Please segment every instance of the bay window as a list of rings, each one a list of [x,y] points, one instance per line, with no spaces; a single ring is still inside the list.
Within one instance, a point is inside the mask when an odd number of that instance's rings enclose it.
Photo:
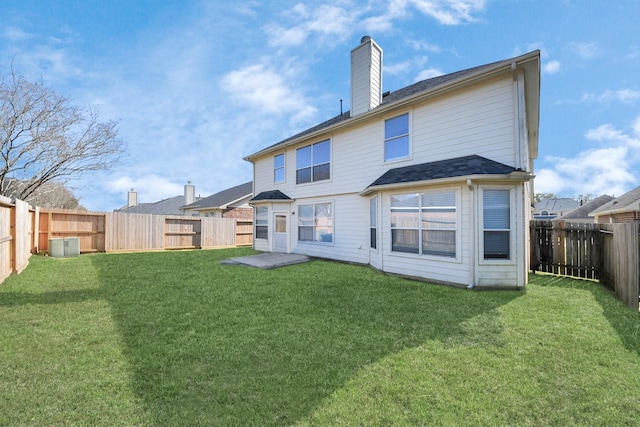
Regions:
[[[395,195],[391,195],[391,217],[392,251],[419,254],[456,258],[456,247],[458,220],[456,194],[455,190],[429,192]]]

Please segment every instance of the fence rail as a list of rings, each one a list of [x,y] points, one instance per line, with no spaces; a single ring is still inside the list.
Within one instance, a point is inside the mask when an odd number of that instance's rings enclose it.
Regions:
[[[55,238],[78,237],[80,253],[120,251],[144,251],[186,249],[199,249],[251,245],[253,241],[253,221],[245,219],[134,214],[114,212],[110,213],[91,212],[74,210],[31,208],[28,203],[0,196],[0,283],[13,272],[19,273],[27,266],[32,253],[49,252],[49,239]]]
[[[532,221],[530,225],[531,229],[531,251],[530,270],[597,280],[613,289],[620,298],[633,309],[638,310],[640,295],[640,223],[608,224],[575,224],[562,221]]]
[[[40,226],[38,251],[48,252],[48,239],[58,237],[79,237],[81,253],[124,251],[144,251],[228,247],[252,244],[252,221],[224,218],[139,214],[115,212],[104,213],[54,209],[40,210]]]

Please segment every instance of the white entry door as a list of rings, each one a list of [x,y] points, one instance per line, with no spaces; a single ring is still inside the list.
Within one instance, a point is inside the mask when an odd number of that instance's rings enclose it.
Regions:
[[[287,253],[289,252],[288,243],[288,232],[289,214],[280,212],[278,213],[274,213],[273,240],[273,252],[280,252]]]

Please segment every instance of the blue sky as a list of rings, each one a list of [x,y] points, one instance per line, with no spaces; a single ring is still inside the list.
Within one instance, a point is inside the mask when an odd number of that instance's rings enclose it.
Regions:
[[[96,109],[102,121],[118,120],[119,134],[126,144],[126,159],[107,172],[86,176],[71,183],[82,204],[90,210],[108,211],[124,206],[128,189],[137,189],[140,202],[151,202],[182,194],[185,182],[192,181],[198,195],[205,196],[252,179],[252,166],[241,158],[340,113],[340,98],[349,110],[349,54],[364,34],[369,35],[384,49],[383,91],[396,90],[419,80],[507,58],[540,48],[542,55],[540,142],[536,171],[536,191],[571,197],[586,193],[618,195],[640,185],[640,32],[637,22],[640,15],[640,1],[516,0],[369,0],[259,1],[43,0],[3,0],[0,21],[0,70],[5,74],[12,62],[15,70],[71,98],[76,105]]]

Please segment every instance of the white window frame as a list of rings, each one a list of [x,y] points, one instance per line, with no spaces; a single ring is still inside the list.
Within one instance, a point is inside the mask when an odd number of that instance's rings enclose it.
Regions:
[[[389,195],[389,205],[390,225],[389,230],[390,234],[389,239],[390,245],[389,249],[391,254],[401,256],[409,256],[447,261],[452,261],[459,262],[461,258],[461,242],[462,228],[461,213],[462,209],[461,204],[461,191],[460,187],[448,187],[444,188],[431,189],[408,193],[393,193]],[[453,193],[455,200],[455,213],[456,223],[454,229],[443,229],[444,231],[455,231],[455,252],[454,256],[442,255],[424,252],[423,238],[423,234],[428,228],[423,227],[423,212],[429,208],[422,206],[422,195],[437,194],[439,193]],[[405,210],[415,212],[417,227],[394,227],[391,222],[393,215],[392,196],[415,195],[418,201],[418,206],[412,207],[405,207],[395,208],[399,211]],[[418,252],[401,251],[393,250],[393,230],[414,230],[418,232]]]
[[[371,250],[377,250],[379,245],[379,231],[378,208],[378,199],[377,195],[370,199],[369,206],[369,211],[370,215],[369,222],[369,246]],[[375,233],[375,238],[374,235],[374,231]]]
[[[297,206],[298,214],[297,237],[298,243],[305,244],[335,245],[335,214],[333,201],[319,201],[317,202],[302,203]],[[321,205],[329,205],[331,213],[329,226],[318,225],[318,219],[316,213],[317,207]],[[303,207],[311,207],[313,210],[313,224],[301,224],[305,217],[301,213]],[[300,238],[301,234],[301,227],[310,228],[312,229],[313,239],[311,240],[306,239],[304,240]],[[322,234],[320,228],[330,228],[331,232],[329,233]],[[326,235],[332,236],[330,241],[326,240]]]
[[[295,179],[296,185],[302,185],[309,184],[326,181],[330,181],[332,176],[332,143],[331,138],[327,138],[317,142],[300,147],[296,149],[296,175]],[[329,146],[329,160],[325,162],[319,162],[317,164],[314,158],[314,146],[327,142]],[[299,167],[298,162],[298,151],[306,148],[311,148],[311,162],[309,166]],[[322,165],[328,165],[329,170],[329,174],[328,178],[314,180],[314,168]],[[298,177],[298,172],[304,169],[310,169],[310,181],[299,182]]]
[[[383,120],[382,126],[383,138],[383,144],[382,148],[383,156],[383,162],[388,163],[395,162],[410,159],[411,157],[412,146],[411,129],[412,119],[411,112],[408,111],[403,113],[392,116],[394,117],[389,117]],[[395,135],[389,138],[386,137],[386,126],[388,121],[401,117],[403,116],[407,116],[407,133]],[[387,143],[391,141],[397,140],[405,137],[407,138],[407,154],[403,156],[398,157],[388,158],[387,153]]]
[[[281,153],[273,156],[273,158],[274,176],[273,174],[274,183],[284,183],[286,179],[286,157],[285,153]],[[277,165],[276,167],[276,158],[280,157],[281,156],[282,158],[282,166],[278,167]],[[277,174],[280,169],[282,172],[282,179],[280,180],[277,179]]]
[[[479,245],[480,249],[479,254],[479,260],[480,264],[514,264],[516,260],[515,252],[516,248],[515,224],[516,226],[516,188],[513,186],[505,186],[494,185],[490,186],[480,186],[479,211]],[[509,258],[485,258],[485,247],[484,243],[485,239],[484,210],[484,192],[488,190],[500,190],[509,192],[509,229],[492,229],[492,231],[509,231]]]
[[[269,231],[268,223],[269,221],[269,211],[268,206],[255,206],[255,228],[254,233],[255,239],[264,240],[268,241]],[[266,237],[262,238],[263,237],[258,237],[258,227],[261,227],[265,229],[265,233]],[[264,218],[260,217],[264,214]]]

